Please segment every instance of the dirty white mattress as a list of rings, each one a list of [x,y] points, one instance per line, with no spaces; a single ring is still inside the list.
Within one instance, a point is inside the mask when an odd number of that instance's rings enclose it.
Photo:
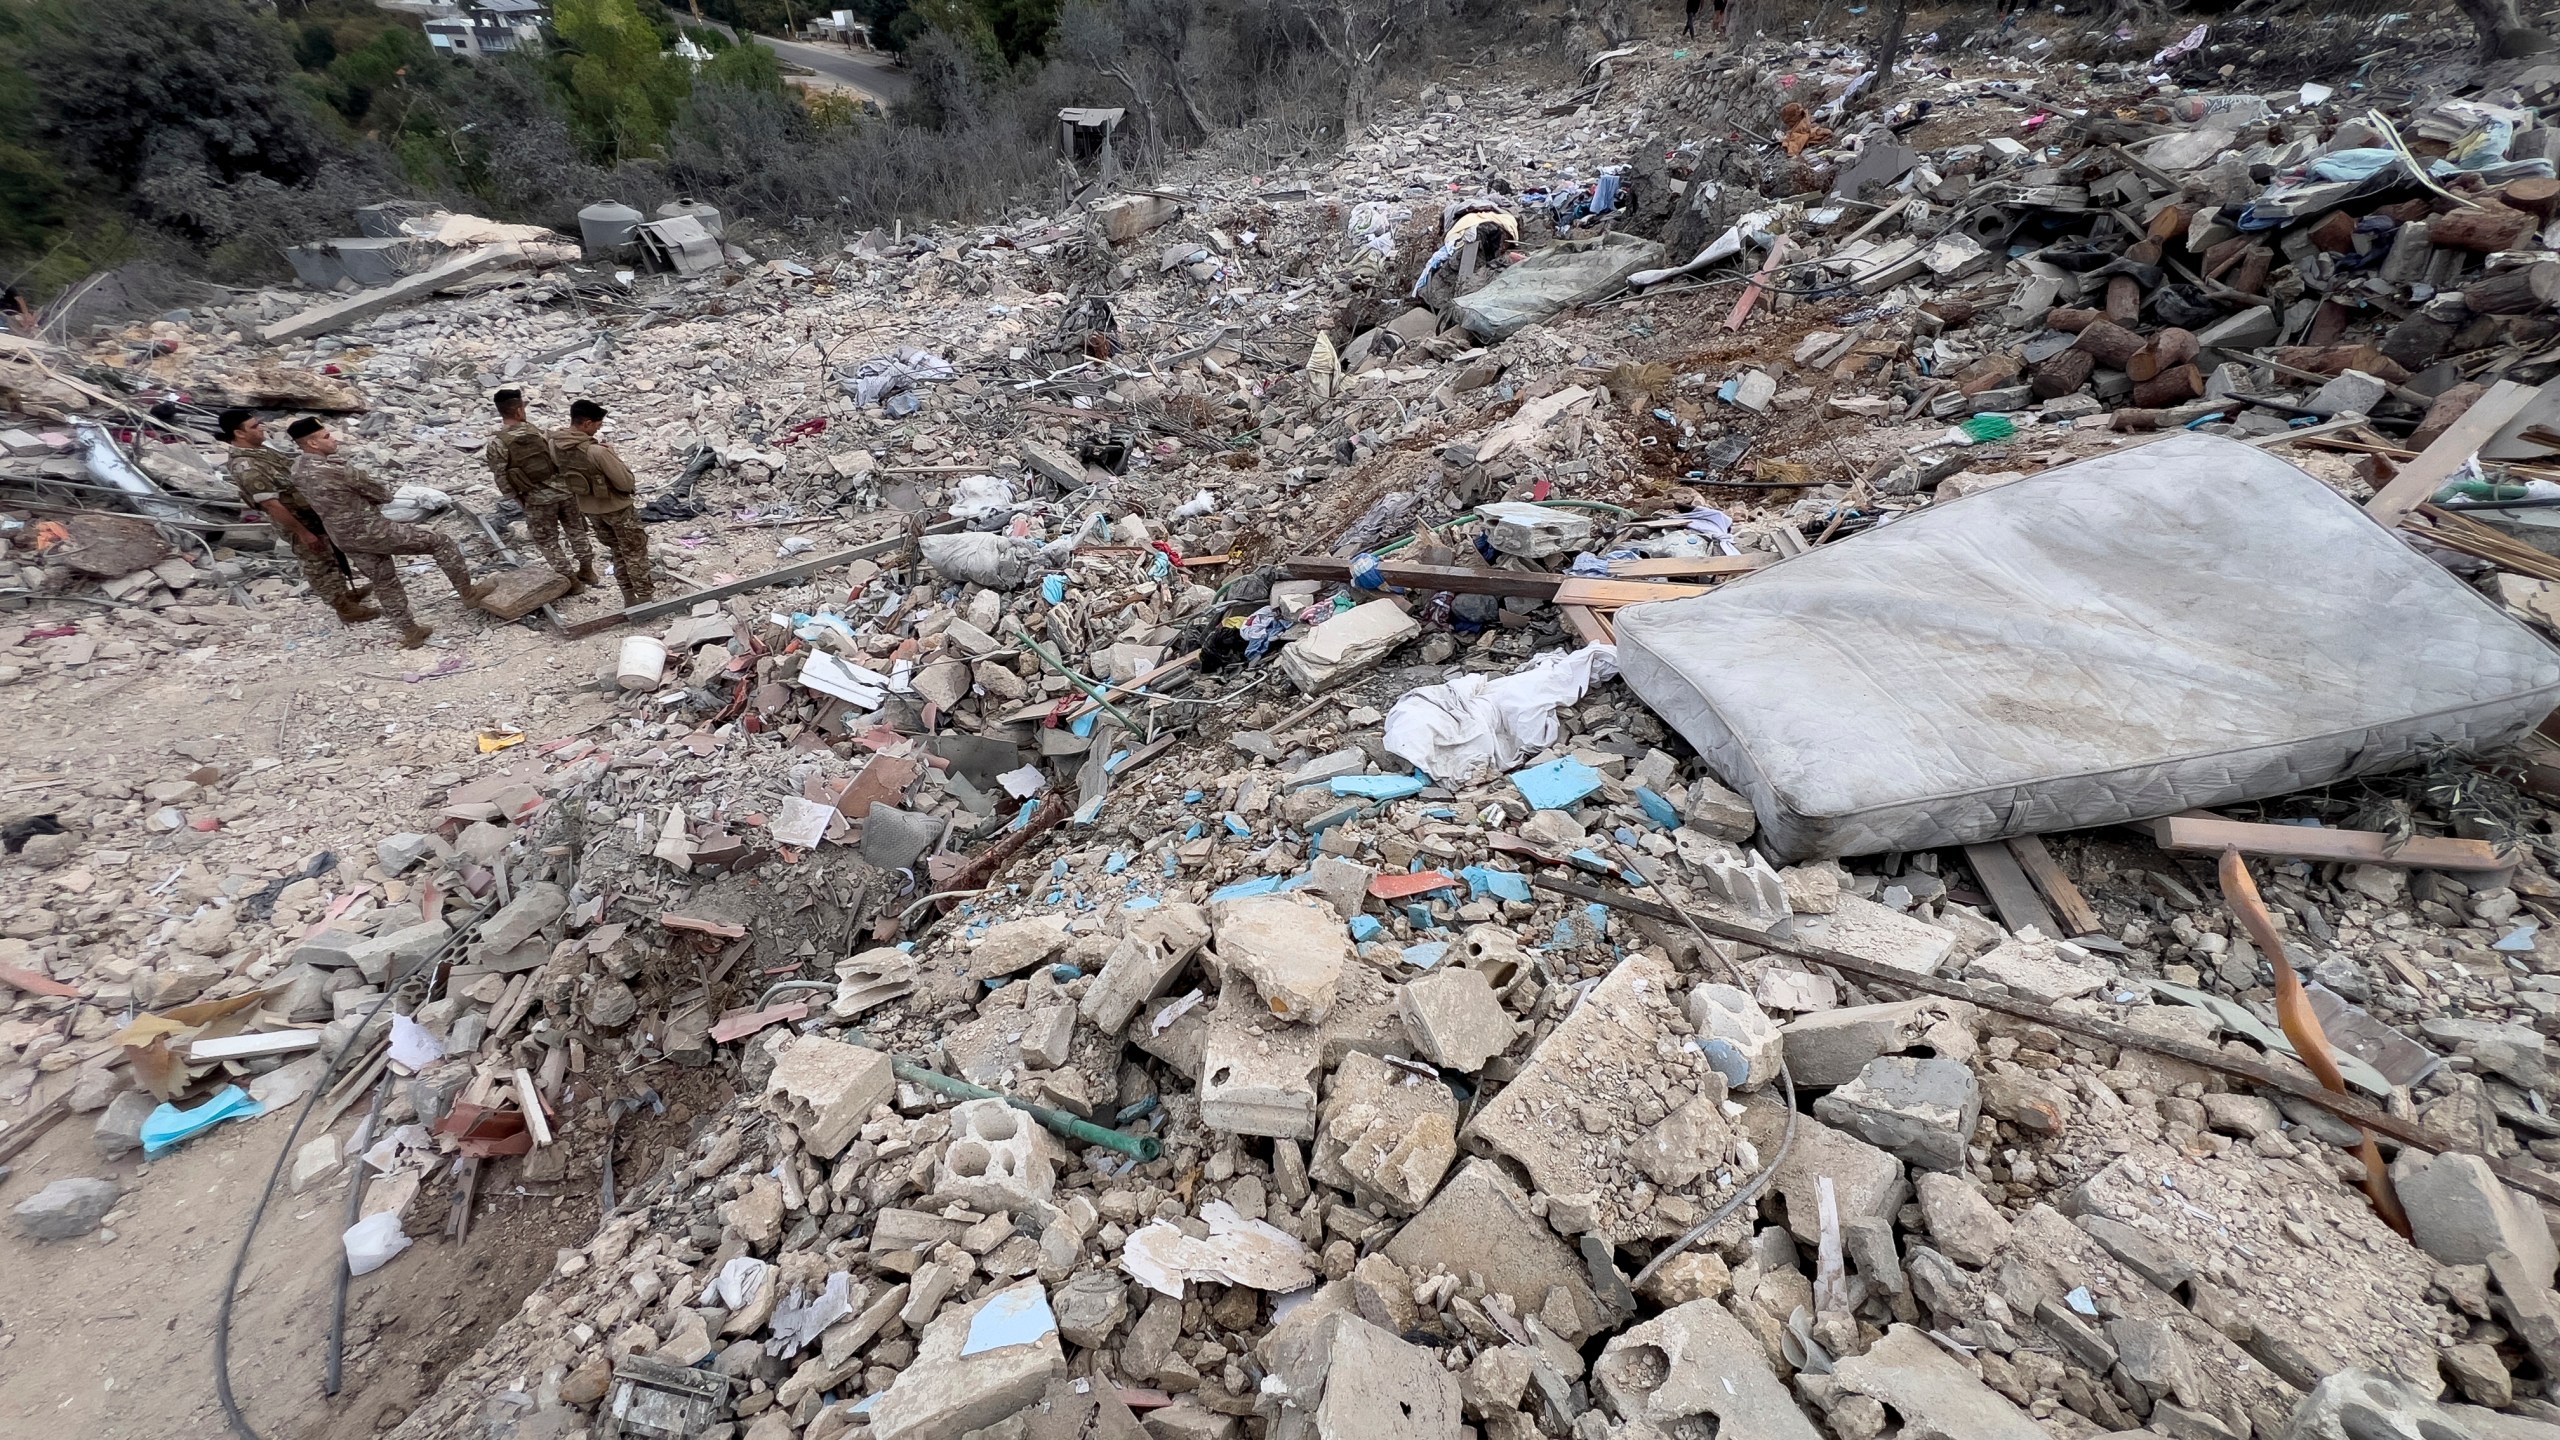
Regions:
[[[1927,848],[2127,821],[2280,794],[2403,764],[2424,746],[2488,747],[2519,737],[2560,703],[2560,652],[2302,471],[2260,450],[2221,438],[2181,435],[1968,496],[1736,580],[1706,595],[1621,609],[1614,621],[1626,683],[1757,810],[1761,849],[1780,860]]]

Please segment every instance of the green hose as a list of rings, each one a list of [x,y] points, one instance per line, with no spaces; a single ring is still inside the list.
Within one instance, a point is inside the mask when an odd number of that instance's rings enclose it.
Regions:
[[[1151,1135],[1131,1135],[1100,1126],[1055,1109],[1028,1102],[998,1091],[974,1084],[892,1057],[893,1071],[898,1078],[959,1099],[998,1099],[1024,1112],[1053,1132],[1085,1143],[1104,1146],[1145,1163],[1162,1157],[1162,1145]]]

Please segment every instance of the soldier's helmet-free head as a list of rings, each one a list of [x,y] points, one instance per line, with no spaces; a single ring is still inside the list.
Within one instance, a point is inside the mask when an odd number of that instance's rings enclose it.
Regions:
[[[599,428],[606,417],[607,412],[603,406],[591,400],[582,399],[572,403],[570,412],[572,424],[586,430],[592,435],[595,428]]]
[[[520,389],[507,388],[496,391],[492,398],[497,413],[503,418],[514,418],[521,415],[525,409],[523,393]]]

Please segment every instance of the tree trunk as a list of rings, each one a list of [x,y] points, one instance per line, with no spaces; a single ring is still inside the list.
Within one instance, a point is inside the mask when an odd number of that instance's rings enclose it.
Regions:
[[[2560,295],[2560,264],[2534,263],[2509,269],[2467,284],[2462,291],[2464,301],[2475,313],[2492,315],[2523,314],[2545,309]]]
[[[2479,54],[2484,59],[2517,58],[2551,49],[2551,40],[2522,22],[2515,0],[2456,0],[2457,7],[2473,25],[2478,39]]]
[[[2476,208],[2461,208],[2429,221],[2429,241],[2433,246],[2483,254],[2513,248],[2534,228],[2533,216],[2499,204]]]
[[[2143,349],[2146,342],[2138,335],[2104,318],[2092,322],[2081,330],[2075,347],[2092,355],[2099,365],[2122,371],[2135,355]]]
[[[1876,78],[1869,91],[1869,103],[1880,107],[1890,86],[1895,58],[1902,43],[1909,7],[1909,0],[1893,0],[1885,20],[1885,29],[1875,56]],[[2513,0],[2504,0],[2512,8]]]

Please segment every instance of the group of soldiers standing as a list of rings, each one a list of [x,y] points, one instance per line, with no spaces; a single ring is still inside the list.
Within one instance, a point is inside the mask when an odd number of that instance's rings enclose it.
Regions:
[[[390,520],[380,508],[394,499],[391,487],[339,457],[337,437],[318,418],[302,417],[286,428],[295,456],[269,448],[264,424],[247,408],[222,413],[217,433],[233,447],[226,469],[246,504],[266,515],[290,545],[312,590],[349,626],[384,617],[400,628],[403,649],[425,644],[433,629],[416,621],[399,576],[396,556],[429,554],[466,605],[477,605],[488,594],[487,582],[474,582],[454,540],[429,527]],[[599,435],[607,412],[590,399],[573,402],[569,425],[547,433],[528,420],[521,391],[505,388],[493,397],[502,424],[483,452],[501,493],[522,507],[532,539],[547,564],[569,579],[572,593],[598,583],[589,531],[608,549],[625,608],[653,599],[648,542],[637,508],[635,476]]]

